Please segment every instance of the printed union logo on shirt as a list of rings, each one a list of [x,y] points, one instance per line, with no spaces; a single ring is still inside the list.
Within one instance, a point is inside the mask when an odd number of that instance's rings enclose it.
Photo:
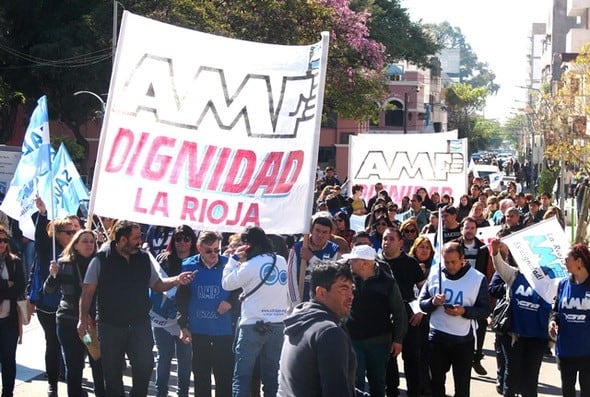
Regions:
[[[277,282],[282,285],[286,285],[287,281],[287,272],[284,270],[279,271],[272,263],[266,263],[261,267],[260,272],[260,277],[262,281],[270,271],[270,274],[266,280],[264,285],[273,285],[277,283]]]

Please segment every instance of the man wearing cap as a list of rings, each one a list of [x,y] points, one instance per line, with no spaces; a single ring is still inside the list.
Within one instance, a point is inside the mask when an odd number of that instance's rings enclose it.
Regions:
[[[349,331],[357,358],[357,366],[356,387],[363,391],[365,384],[365,375],[368,380],[371,397],[385,397],[386,375],[386,369],[390,354],[397,356],[402,351],[402,343],[407,327],[407,318],[400,291],[394,278],[376,263],[376,251],[368,245],[354,246],[350,254],[344,254],[343,259],[348,260],[354,275],[355,289],[351,313],[346,325]]]
[[[523,225],[528,226],[534,223],[540,222],[542,219],[542,214],[540,210],[540,202],[536,199],[532,199],[528,204],[529,211],[526,214],[523,220]]]

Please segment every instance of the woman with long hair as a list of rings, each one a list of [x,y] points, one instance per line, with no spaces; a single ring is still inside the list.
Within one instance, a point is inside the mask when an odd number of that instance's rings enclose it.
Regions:
[[[429,210],[429,211],[433,211],[437,208],[435,203],[431,200],[427,191],[424,187],[421,187],[415,192],[422,197],[422,206]]]
[[[32,270],[28,288],[29,302],[34,306],[37,317],[43,329],[45,337],[45,370],[47,374],[48,386],[48,397],[58,397],[57,387],[60,375],[60,368],[63,364],[60,346],[56,331],[56,314],[62,294],[58,291],[52,294],[46,294],[43,289],[43,285],[49,274],[50,262],[61,255],[62,251],[71,241],[75,232],[72,222],[68,218],[54,220],[49,223],[46,205],[38,196],[35,201],[38,211],[33,216],[36,223],[35,234],[35,246],[37,258]],[[55,252],[52,242],[55,237]]]
[[[468,195],[466,194],[465,194],[460,197],[458,206],[457,207],[457,221],[459,224],[462,220],[462,219],[468,216],[471,209],[472,203]]]
[[[152,322],[153,334],[158,353],[156,369],[156,388],[157,396],[167,396],[172,357],[176,354],[178,366],[177,374],[178,396],[187,397],[189,392],[192,363],[192,346],[183,342],[179,337],[180,329],[176,323],[177,314],[178,310],[175,301],[162,293],[152,291],[150,295],[152,303],[152,313],[162,318],[161,322]],[[197,251],[196,245],[197,239],[195,232],[188,225],[182,225],[175,228],[172,234],[171,240],[165,251],[158,255],[156,259],[165,273],[170,277],[178,275],[182,272],[182,263],[183,259],[196,255]],[[163,327],[162,322],[174,324],[175,327]]]
[[[336,227],[336,232],[335,234],[343,238],[347,241],[348,245],[351,246],[352,244],[352,239],[354,236],[355,232],[350,229],[350,220],[347,214],[343,211],[340,211],[335,214],[334,219],[333,217]]]
[[[83,281],[89,264],[97,249],[97,242],[96,235],[90,230],[79,230],[65,247],[59,260],[50,262],[49,274],[44,284],[44,293],[53,294],[60,289],[62,296],[56,314],[56,324],[57,336],[62,347],[65,360],[67,388],[69,397],[87,396],[86,392],[82,388],[82,378],[86,348],[78,336],[77,327],[79,316],[79,302],[82,291]],[[94,382],[94,394],[100,397],[105,396],[104,383],[100,359],[96,360],[89,354],[89,360],[92,370]]]
[[[236,253],[242,262],[230,259],[223,270],[222,287],[229,291],[242,288],[244,292],[241,296],[241,314],[235,346],[235,363],[232,388],[234,396],[249,396],[253,371],[257,358],[260,357],[261,377],[265,396],[275,396],[278,389],[278,374],[284,327],[283,321],[286,317],[289,304],[288,286],[279,281],[281,274],[286,274],[288,270],[286,260],[281,256],[275,254],[271,242],[262,228],[249,226],[242,235],[242,241],[246,244],[239,248]],[[263,281],[265,276],[269,282]]]
[[[17,300],[21,299],[25,291],[24,270],[21,260],[15,255],[11,253],[9,242],[9,235],[8,231],[5,227],[0,225],[0,361],[2,376],[2,396],[12,396],[14,390],[16,374],[16,351],[19,334],[19,316],[17,306]]]
[[[590,294],[590,252],[587,246],[581,243],[573,245],[567,255],[565,262],[570,277],[562,279],[558,285],[557,294],[549,324],[549,332],[552,338],[556,338],[556,354],[561,375],[562,393],[564,397],[575,397],[575,391],[576,377],[580,383],[581,396],[590,396],[590,324],[588,320],[588,307],[586,303]]]

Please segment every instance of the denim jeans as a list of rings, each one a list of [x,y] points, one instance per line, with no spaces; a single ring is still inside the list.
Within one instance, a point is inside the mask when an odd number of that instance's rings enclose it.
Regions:
[[[177,371],[178,379],[177,377],[178,397],[188,397],[190,382],[192,354],[192,348],[190,344],[183,343],[179,337],[172,335],[163,328],[154,327],[153,333],[158,352],[156,368],[156,389],[158,397],[164,397],[168,396],[168,385],[170,374],[171,361],[176,352],[178,366]]]
[[[365,374],[369,384],[370,395],[373,397],[385,397],[386,375],[386,369],[390,354],[390,344],[381,341],[353,340],[352,344],[356,354],[357,360],[357,369],[355,387],[361,390],[365,391]]]
[[[128,396],[132,397],[147,396],[150,378],[153,370],[154,362],[152,351],[153,347],[153,340],[150,321],[146,320],[142,323],[121,327],[98,321],[98,331],[101,349],[101,358],[104,374],[106,395],[110,397],[126,397],[122,378],[124,357],[127,353],[132,369],[132,388]]]
[[[192,365],[194,376],[194,391],[195,396],[204,397],[211,397],[211,372],[213,372],[215,379],[215,397],[231,397],[232,393],[232,372],[234,365],[234,361],[232,349],[233,336],[216,336],[196,334],[192,334],[192,338],[193,360]]]
[[[82,396],[82,378],[84,366],[84,361],[86,353],[86,347],[79,338],[77,331],[77,321],[71,320],[57,319],[57,335],[61,345],[65,359],[67,388],[69,396]],[[89,355],[89,360],[93,370],[94,391],[96,396],[104,396],[104,382],[100,361],[94,361]]]
[[[250,397],[250,385],[253,372],[257,357],[260,356],[261,376],[264,397],[275,397],[278,389],[278,375],[279,363],[283,341],[283,331],[284,327],[282,323],[273,323],[264,334],[260,333],[255,330],[255,325],[244,325],[240,326],[237,340],[235,348],[235,363],[232,388],[233,392],[233,397]]]

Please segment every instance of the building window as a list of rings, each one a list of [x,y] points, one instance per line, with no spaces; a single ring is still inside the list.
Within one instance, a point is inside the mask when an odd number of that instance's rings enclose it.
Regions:
[[[333,165],[335,162],[336,152],[336,148],[333,146],[329,147],[319,147],[318,156],[318,164],[328,164]]]
[[[349,144],[351,134],[352,135],[357,135],[353,132],[341,132],[339,136],[339,144]]]
[[[391,100],[388,104],[388,109],[385,113],[385,126],[395,126],[399,127],[403,126],[403,116],[404,112],[403,107],[403,103],[397,100]]]

